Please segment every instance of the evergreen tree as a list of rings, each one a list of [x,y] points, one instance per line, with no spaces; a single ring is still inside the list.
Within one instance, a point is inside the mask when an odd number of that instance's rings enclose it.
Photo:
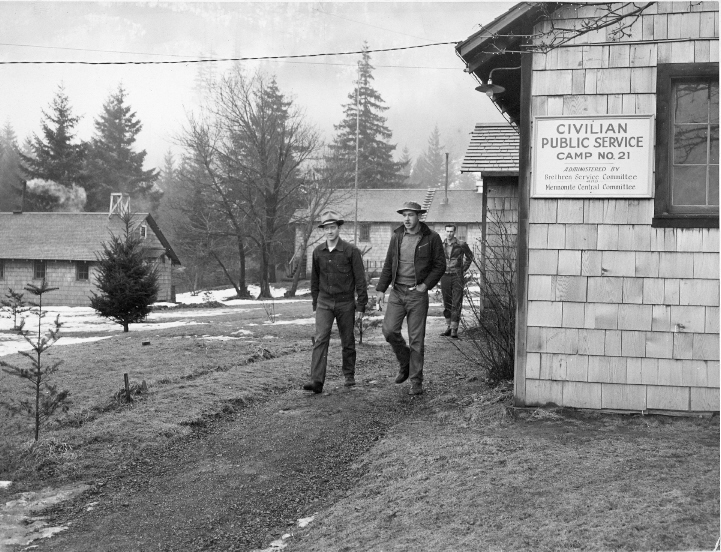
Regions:
[[[445,185],[445,159],[444,146],[440,144],[440,135],[437,124],[428,140],[428,145],[427,149],[418,159],[415,165],[413,173],[413,180],[423,187],[441,187]]]
[[[411,180],[412,159],[411,158],[410,152],[407,146],[405,146],[402,152],[401,159],[400,157],[399,162],[402,166],[400,173],[404,178],[404,183],[406,187],[413,187]]]
[[[142,170],[146,154],[145,150],[137,152],[133,150],[137,135],[142,129],[142,125],[126,101],[126,92],[120,84],[117,91],[111,95],[104,104],[102,113],[95,121],[96,136],[92,139],[88,157],[88,174],[91,184],[88,190],[88,202],[86,210],[93,211],[101,211],[107,209],[111,193],[128,193],[132,198],[149,200],[156,207],[162,193],[154,184],[160,174],[154,169]]]
[[[20,163],[20,157],[18,151],[17,137],[9,121],[2,130],[0,134],[0,211],[12,211],[20,206],[22,190],[22,183]]]
[[[91,305],[101,316],[112,319],[123,326],[123,331],[127,333],[129,324],[140,322],[151,312],[151,304],[156,301],[159,288],[158,275],[154,267],[144,261],[143,254],[143,241],[134,227],[132,214],[126,212],[122,217],[125,227],[123,237],[113,235],[108,243],[104,243],[97,269],[96,283],[102,295],[92,292]]]
[[[22,172],[30,179],[37,179],[54,182],[71,192],[73,185],[83,186],[85,182],[84,166],[86,154],[86,144],[82,142],[74,143],[76,126],[80,118],[73,115],[69,101],[62,83],[51,104],[49,113],[43,110],[42,134],[43,138],[34,135],[30,145],[31,154],[19,152]],[[46,193],[33,194],[28,190],[26,210],[52,210],[58,199]]]
[[[346,172],[350,177],[344,184],[351,187],[354,183],[356,151],[356,113],[358,112],[359,143],[358,154],[358,188],[391,188],[402,187],[405,179],[401,172],[404,167],[401,162],[395,162],[392,155],[397,145],[389,143],[393,133],[386,125],[386,118],[380,115],[388,109],[379,92],[372,87],[373,76],[368,45],[364,42],[362,60],[359,64],[360,76],[352,91],[348,96],[349,102],[344,105],[344,119],[334,127],[337,133],[331,148],[336,154],[333,158],[338,159],[346,165]],[[357,99],[360,106],[359,113],[356,107]]]

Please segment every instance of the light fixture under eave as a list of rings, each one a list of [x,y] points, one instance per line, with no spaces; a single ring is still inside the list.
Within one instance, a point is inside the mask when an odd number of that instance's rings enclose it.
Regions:
[[[521,65],[517,67],[497,67],[491,70],[489,74],[487,83],[479,86],[474,89],[478,91],[486,94],[489,98],[493,99],[494,95],[503,93],[506,89],[502,86],[492,83],[492,77],[493,73],[497,70],[514,70],[521,69]]]
[[[505,88],[499,85],[493,84],[491,79],[489,78],[488,82],[477,87],[474,89],[480,92],[485,93],[488,97],[492,99],[495,94],[499,94],[505,92]]]

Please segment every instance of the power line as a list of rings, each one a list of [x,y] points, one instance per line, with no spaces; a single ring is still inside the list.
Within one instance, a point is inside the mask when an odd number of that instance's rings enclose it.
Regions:
[[[105,50],[80,48],[36,45],[28,44],[6,43],[0,43],[0,46],[23,47],[40,49],[63,50],[87,52],[100,53],[116,53],[136,55],[159,56],[182,57],[191,57],[177,54],[164,54],[141,52],[107,50]]]
[[[310,58],[314,57],[331,56],[354,55],[361,54],[365,52],[370,53],[397,51],[424,48],[445,45],[456,45],[459,41],[452,42],[442,42],[400,47],[380,49],[374,49],[344,52],[334,52],[311,54],[268,56],[246,57],[222,58],[211,58],[176,60],[123,61],[42,61],[0,61],[0,65],[21,64],[65,64],[88,65],[147,65],[170,64],[180,64],[237,61],[277,60],[284,59]]]
[[[348,18],[335,14],[328,12],[315,8],[313,8],[313,12],[314,11],[335,17],[347,21],[363,25],[377,29],[389,32],[422,40],[426,40],[426,38],[399,32],[389,29],[367,23]]]

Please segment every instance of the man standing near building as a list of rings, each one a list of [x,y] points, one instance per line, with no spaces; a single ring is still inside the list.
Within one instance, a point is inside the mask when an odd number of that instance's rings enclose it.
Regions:
[[[439,235],[418,219],[420,215],[426,212],[417,202],[406,202],[397,212],[403,216],[404,223],[393,232],[383,268],[376,288],[379,305],[383,302],[386,290],[392,285],[382,329],[384,337],[390,344],[401,367],[394,382],[401,384],[410,377],[411,383],[410,395],[422,395],[425,328],[429,304],[428,291],[436,285],[444,273],[446,266],[442,240]],[[403,318],[407,318],[409,344],[406,343],[401,333]]]
[[[443,313],[448,328],[440,335],[458,339],[458,329],[463,299],[464,281],[464,274],[470,266],[474,257],[469,247],[465,242],[458,240],[455,236],[457,228],[455,224],[447,224],[445,228],[446,238],[443,243],[446,262],[446,270],[441,279],[441,286],[444,309]]]
[[[336,212],[326,211],[321,217],[319,228],[324,229],[326,241],[314,249],[312,257],[311,292],[313,309],[315,313],[315,336],[312,354],[310,382],[304,385],[302,389],[318,393],[322,393],[326,372],[328,348],[333,321],[336,321],[342,345],[342,371],[346,387],[354,386],[356,357],[354,330],[355,322],[362,319],[368,300],[366,279],[362,257],[358,248],[339,238],[340,228],[344,222]]]

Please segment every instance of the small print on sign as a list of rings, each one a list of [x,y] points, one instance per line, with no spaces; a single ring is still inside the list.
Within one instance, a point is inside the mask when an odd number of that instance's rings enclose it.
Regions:
[[[615,197],[652,198],[653,152],[654,142],[653,127],[654,115],[637,116],[559,117],[535,117],[534,125],[532,196],[538,198],[606,198]]]

